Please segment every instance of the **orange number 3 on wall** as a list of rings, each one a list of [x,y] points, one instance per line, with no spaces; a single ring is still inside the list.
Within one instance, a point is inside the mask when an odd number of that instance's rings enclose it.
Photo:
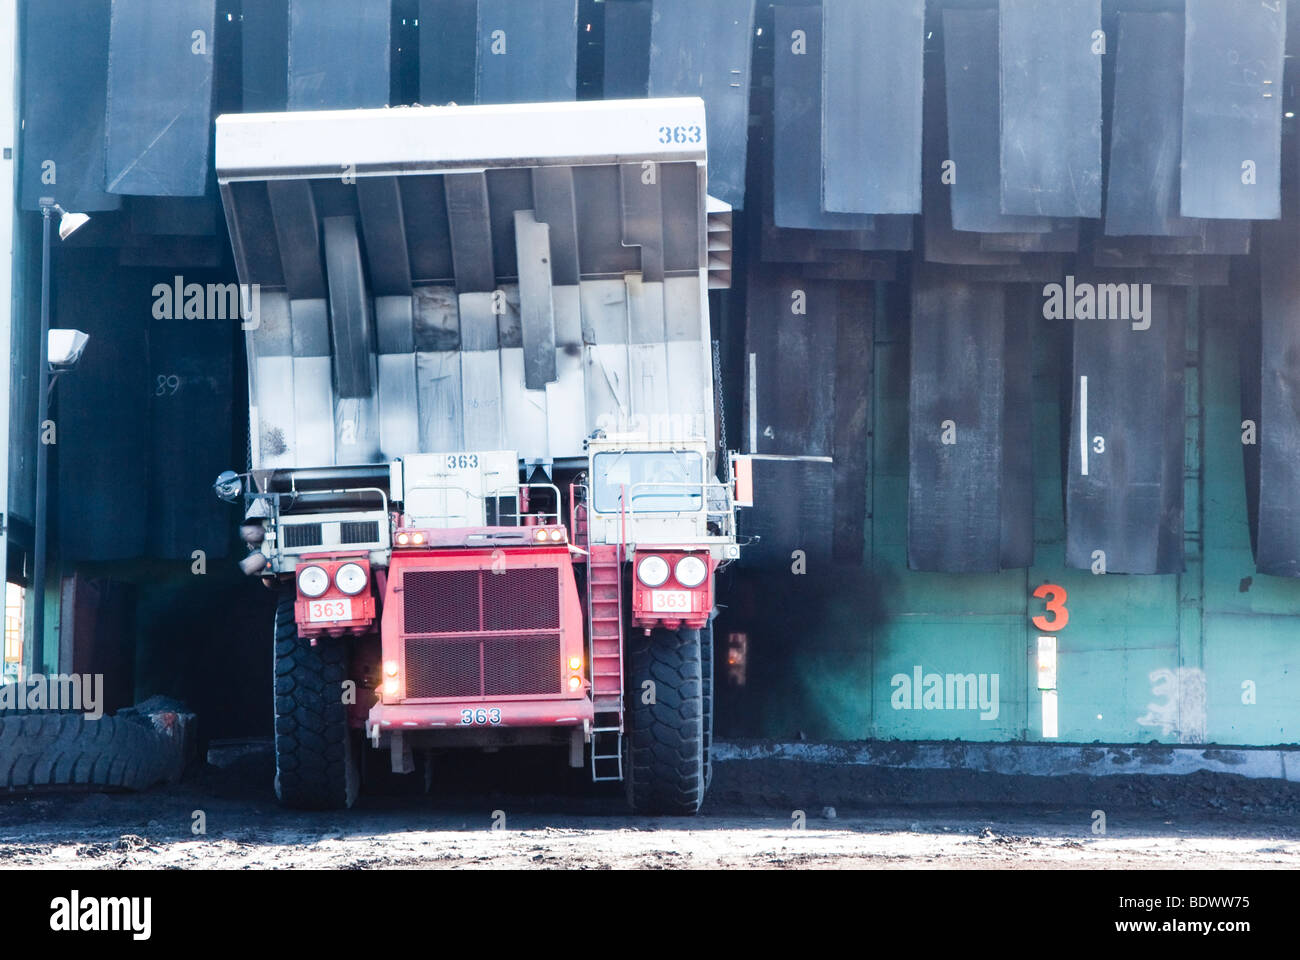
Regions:
[[[1066,607],[1067,591],[1059,585],[1049,583],[1038,586],[1033,593],[1033,597],[1045,599],[1045,606],[1047,613],[1051,614],[1050,622],[1046,616],[1038,615],[1032,618],[1033,625],[1043,631],[1057,631],[1065,627],[1069,620],[1069,612]]]

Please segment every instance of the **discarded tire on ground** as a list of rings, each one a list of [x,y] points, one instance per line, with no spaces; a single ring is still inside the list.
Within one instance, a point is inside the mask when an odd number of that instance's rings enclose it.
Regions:
[[[275,615],[274,638],[274,711],[275,793],[284,806],[302,809],[339,809],[351,807],[359,793],[359,770],[342,694],[349,661],[345,642],[324,637],[314,647],[308,639],[299,636],[294,611],[296,592],[290,589],[281,592]]]
[[[700,631],[655,629],[648,635],[634,629],[628,639],[628,734],[627,793],[632,808],[639,813],[678,815],[692,815],[698,812],[705,792],[703,710]],[[643,686],[647,680],[653,681],[653,688]]]
[[[0,788],[17,791],[75,787],[144,790],[166,776],[168,748],[152,727],[135,719],[112,716],[91,718],[77,712],[40,712],[0,717]]]

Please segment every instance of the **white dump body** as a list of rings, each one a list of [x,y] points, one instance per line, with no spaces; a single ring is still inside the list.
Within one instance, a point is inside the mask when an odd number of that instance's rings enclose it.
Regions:
[[[702,100],[678,99],[230,115],[217,119],[216,166],[241,284],[249,285],[252,318],[246,319],[253,468],[379,463],[418,453],[513,450],[525,461],[579,463],[585,438],[595,430],[638,429],[660,439],[713,437],[713,370],[708,316],[709,247],[705,128]]]

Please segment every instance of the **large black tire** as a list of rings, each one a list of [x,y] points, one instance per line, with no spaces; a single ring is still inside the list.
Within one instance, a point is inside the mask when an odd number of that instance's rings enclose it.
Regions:
[[[705,792],[703,712],[700,630],[682,629],[674,631],[655,628],[648,636],[642,630],[633,629],[629,636],[627,771],[626,784],[629,801],[634,811],[645,814],[690,816],[698,812]],[[654,681],[652,703],[646,703],[645,680]]]
[[[343,685],[347,678],[348,651],[345,640],[322,637],[314,648],[308,639],[299,637],[294,612],[295,592],[287,589],[280,594],[275,616],[274,643],[274,711],[275,793],[285,807],[317,810],[350,808],[358,796],[360,779],[355,749],[343,696]]]
[[[78,712],[41,712],[0,716],[0,790],[35,791],[63,788],[143,790],[163,779],[168,747],[148,724],[123,717],[89,718]]]
[[[702,687],[702,728],[704,787],[706,794],[711,784],[713,773],[712,748],[714,724],[714,645],[713,622],[711,618],[700,631]]]

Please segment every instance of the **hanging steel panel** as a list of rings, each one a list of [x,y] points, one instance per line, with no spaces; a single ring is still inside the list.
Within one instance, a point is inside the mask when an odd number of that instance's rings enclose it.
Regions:
[[[872,394],[874,382],[875,288],[872,284],[857,282],[840,284],[836,337],[835,424],[833,443],[833,463],[832,554],[836,563],[861,564],[864,556],[871,480],[870,470]]]
[[[289,110],[317,110],[382,107],[390,100],[390,0],[290,0],[288,43],[288,80],[287,101]]]
[[[1183,571],[1184,372],[1186,295],[1178,288],[1138,284],[1126,291],[1104,288],[1101,277],[1091,273],[1074,278],[1070,289],[1059,291],[1074,313],[1072,407],[1066,489],[1066,566],[1109,573],[1164,574]],[[1096,293],[1087,315],[1080,317],[1090,293]],[[1138,293],[1145,304],[1123,295],[1124,291]],[[1116,311],[1112,305],[1128,300],[1129,309]],[[1097,319],[1104,307],[1107,318]]]
[[[1187,0],[1182,140],[1181,214],[1190,217],[1274,219],[1280,217],[1280,165],[1283,67],[1286,26],[1286,2],[1225,4],[1216,0]]]
[[[954,230],[952,222],[951,185],[944,182],[940,174],[944,158],[948,155],[947,106],[945,97],[936,96],[926,99],[923,144],[925,168],[932,172],[922,183],[923,205],[922,229],[924,256],[926,262],[953,265],[947,274],[952,280],[980,280],[1004,282],[1047,281],[1059,278],[1063,261],[1060,256],[1034,250],[1072,249],[1077,246],[1077,221],[1048,220],[1048,224],[1065,224],[1058,230],[1041,234],[997,234]],[[945,86],[945,68],[942,58],[934,57],[927,63],[926,83],[938,91]],[[906,218],[878,218],[882,223]],[[987,243],[991,239],[1002,239],[1002,244]]]
[[[69,210],[87,212],[117,210],[122,198],[105,191],[104,151],[110,12],[110,0],[70,0],[64,3],[28,3],[24,5],[22,110],[23,120],[19,199],[23,210],[40,210],[40,198],[51,196]]]
[[[1008,214],[1095,218],[1101,216],[1101,48],[1101,0],[1057,0],[1049,5],[1029,0],[999,0],[1001,211]]]
[[[868,5],[853,0],[823,0],[822,129],[822,209],[830,212],[872,214],[916,214],[921,210],[921,149],[924,19],[924,0],[876,0]]]
[[[709,194],[740,210],[745,198],[745,174],[748,131],[751,47],[754,30],[754,0],[714,0],[704,5],[695,0],[653,0],[648,92],[650,97],[700,96],[706,103]],[[682,135],[700,142],[699,134],[687,128]],[[675,136],[674,125],[668,124],[669,136]]]
[[[1005,406],[1005,298],[1001,284],[956,282],[930,268],[913,276],[910,349],[907,555],[909,569],[943,573],[995,571],[1001,568],[1002,544],[1001,486],[1004,470],[1002,454]]]
[[[478,0],[419,0],[419,52],[420,102],[424,104],[473,104],[476,98],[476,67]]]
[[[772,143],[772,187],[773,221],[777,227],[831,230],[870,229],[874,223],[872,215],[829,213],[821,209],[822,23],[818,6],[781,6],[775,8]]]
[[[203,196],[209,177],[209,145],[213,87],[215,0],[138,0],[132,3],[113,3],[109,52],[105,158],[106,189],[111,193],[164,196]]]
[[[604,50],[603,95],[605,99],[617,99],[646,97],[648,88],[652,0],[621,0],[604,4]]]
[[[1295,268],[1300,256],[1299,211],[1288,197],[1286,220],[1261,225],[1259,272],[1260,287],[1259,368],[1246,381],[1256,383],[1259,394],[1257,443],[1258,453],[1258,508],[1256,569],[1265,575],[1300,577],[1300,408],[1296,405],[1300,392],[1300,371],[1295,360],[1300,354],[1300,272]]]
[[[246,112],[280,111],[286,109],[288,101],[288,44],[289,0],[242,0],[240,32],[242,81],[242,109]]]
[[[808,573],[824,573],[830,569],[833,515],[827,508],[834,498],[833,468],[831,463],[817,461],[758,460],[753,465],[753,491],[755,503],[783,503],[787,508],[778,510],[744,510],[739,512],[738,527],[740,536],[754,539],[747,544],[743,561],[747,569],[768,570],[788,576],[797,562]]]
[[[1009,285],[1005,288],[1004,341],[1002,358],[1004,378],[1001,448],[1002,471],[998,489],[1001,521],[1000,565],[1004,569],[1030,567],[1034,559],[1034,482],[1032,333],[1034,325],[1041,317],[1041,297],[1038,287],[1026,285]]]
[[[947,184],[954,230],[996,233],[1041,233],[1064,225],[1044,217],[1006,215],[1000,211],[1000,183],[998,39],[998,15],[996,10],[944,9],[942,18],[947,128],[947,155],[952,182]]]
[[[1111,139],[1106,200],[1105,232],[1109,235],[1175,236],[1196,231],[1198,222],[1182,218],[1179,211],[1179,168],[1182,140],[1184,25],[1181,13],[1119,13]]]
[[[747,300],[745,429],[755,444],[747,453],[829,457],[833,447],[835,344],[838,304],[836,283],[808,280],[791,270],[750,271]]]
[[[484,104],[572,100],[576,98],[577,0],[479,0],[477,31],[477,102]]]

